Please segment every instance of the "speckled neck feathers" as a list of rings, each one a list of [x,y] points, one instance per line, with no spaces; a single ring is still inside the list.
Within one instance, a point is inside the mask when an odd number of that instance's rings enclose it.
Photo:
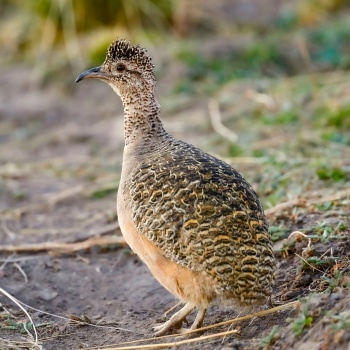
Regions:
[[[155,98],[153,91],[150,91],[147,86],[140,86],[140,89],[131,90],[129,93],[121,96],[124,108],[124,126],[125,144],[128,145],[132,143],[150,143],[156,141],[161,137],[169,136],[164,129],[162,124],[158,116],[159,115],[160,107]]]
[[[123,77],[121,74],[115,76],[109,83],[112,87],[120,96],[122,100],[124,108],[124,124],[125,144],[130,145],[135,143],[139,145],[159,142],[159,138],[169,137],[164,128],[158,116],[160,111],[160,106],[155,97],[154,92],[156,82],[151,57],[147,55],[147,51],[138,45],[131,45],[129,41],[125,40],[118,40],[109,46],[107,53],[106,59],[103,65],[107,71],[113,72],[113,65],[120,63],[126,64],[127,70]]]

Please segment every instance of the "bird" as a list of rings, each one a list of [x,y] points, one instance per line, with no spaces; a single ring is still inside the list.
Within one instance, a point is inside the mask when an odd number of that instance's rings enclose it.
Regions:
[[[105,60],[101,66],[87,70],[76,77],[76,82],[92,78],[106,82],[121,98],[124,110],[124,136],[125,140],[120,183],[117,196],[117,212],[120,228],[126,242],[145,264],[156,279],[184,305],[164,323],[153,327],[156,337],[173,332],[183,333],[201,328],[210,303],[215,302],[222,306],[255,308],[267,304],[271,297],[275,266],[275,259],[267,222],[260,200],[251,185],[229,164],[204,152],[190,144],[177,139],[166,131],[160,118],[160,106],[155,97],[156,79],[152,59],[146,50],[139,45],[133,45],[128,39],[117,39],[108,46]],[[182,328],[183,322],[187,322],[186,316],[197,310],[194,321],[189,329]]]

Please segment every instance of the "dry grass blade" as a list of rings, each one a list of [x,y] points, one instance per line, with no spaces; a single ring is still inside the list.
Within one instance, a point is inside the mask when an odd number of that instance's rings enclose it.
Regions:
[[[79,185],[74,187],[66,189],[58,193],[48,196],[43,196],[37,203],[31,204],[26,205],[19,208],[2,210],[0,213],[3,219],[11,219],[19,217],[24,214],[37,211],[42,211],[47,209],[52,208],[59,203],[72,197],[76,196],[80,194],[84,191],[84,185]]]
[[[71,317],[70,318],[62,316],[47,312],[43,310],[35,308],[23,302],[16,299],[18,303],[26,307],[27,308],[53,317],[64,320],[81,325],[94,327],[96,328],[100,328],[116,330],[128,332],[132,333],[134,332],[128,329],[117,327],[112,326],[100,325],[86,322],[82,320],[76,320]]]
[[[319,198],[308,198],[310,199],[303,198],[299,198],[280,203],[273,207],[265,210],[265,216],[269,217],[281,211],[295,207],[305,207],[309,205],[320,204],[322,203],[336,201],[341,199],[350,197],[350,189],[348,188],[330,195]],[[305,197],[308,197],[307,194],[304,194]]]
[[[33,244],[17,245],[6,245],[0,246],[0,251],[5,252],[35,252],[44,251],[51,252],[68,253],[72,253],[80,250],[87,249],[91,248],[95,246],[114,244],[117,244],[122,246],[126,246],[126,243],[123,237],[117,236],[113,236],[109,237],[92,237],[84,241],[75,243],[53,242],[49,242]]]
[[[12,258],[12,255],[5,259],[0,259],[0,262],[4,264],[2,265],[0,267],[0,272],[4,265],[5,264],[10,263],[20,262],[24,262],[30,260],[43,258],[48,256],[44,254],[41,255],[30,256],[26,256],[20,257]]]
[[[85,226],[94,222],[93,219],[86,224],[79,226],[63,228],[57,228],[53,227],[47,228],[23,228],[19,230],[19,234],[28,235],[38,235],[42,234],[59,235],[72,235],[78,232],[83,232],[85,233],[84,237],[80,238],[79,241],[87,239],[93,236],[100,236],[109,234],[121,229],[118,222],[114,222],[110,224],[101,227],[91,228],[89,229]],[[97,218],[93,218],[96,222],[99,218],[98,217]],[[73,244],[78,241],[74,241]]]
[[[144,349],[161,349],[169,347],[173,347],[186,344],[194,343],[194,342],[207,340],[221,337],[234,334],[239,334],[239,330],[233,330],[231,331],[223,332],[191,339],[187,339],[174,342],[165,343],[157,344],[133,345],[133,346],[120,347],[104,348],[104,350],[123,350]]]
[[[27,350],[42,350],[42,346],[29,341],[24,341],[12,340],[4,339],[0,338],[0,349],[5,350],[22,350],[20,349]]]
[[[9,229],[7,225],[5,218],[4,220],[0,220],[1,224],[1,227],[4,232],[10,239],[14,239],[14,238],[16,235],[16,233]]]
[[[8,208],[0,210],[0,218],[2,221],[2,227],[9,236],[13,234],[6,226],[5,220],[10,219],[16,219],[27,213],[31,213],[39,211],[43,211],[54,208],[56,205],[73,197],[79,196],[88,197],[93,193],[98,190],[105,189],[116,188],[118,183],[108,181],[108,182],[97,185],[99,186],[88,187],[84,185],[79,185],[69,188],[68,188],[56,193],[47,195],[42,195],[35,203],[31,203],[17,208]]]
[[[18,270],[22,275],[24,278],[25,283],[28,283],[28,279],[26,274],[19,264],[16,262],[15,261],[13,265],[14,265]]]
[[[337,192],[331,195],[322,197],[318,199],[316,199],[310,200],[310,203],[313,204],[318,204],[322,203],[335,201],[346,198],[350,197],[350,188],[347,188],[347,189],[340,191]]]
[[[194,333],[214,328],[225,325],[231,324],[250,319],[270,314],[289,308],[293,307],[299,302],[295,301],[266,310],[261,311],[247,315],[233,319],[226,321],[225,321],[211,325],[195,330],[194,330],[187,333]]]
[[[19,301],[6,291],[2,288],[0,286],[0,292],[3,294],[16,304],[26,315],[31,323],[32,323],[33,329],[35,336],[34,341],[36,346],[39,346],[38,341],[38,336],[36,328],[34,323],[30,315],[29,314],[20,303]],[[32,334],[25,328],[30,335]]]
[[[299,199],[294,199],[286,202],[280,203],[273,207],[266,210],[265,211],[265,215],[268,217],[273,215],[277,213],[278,212],[291,208],[296,207],[305,207],[306,203],[307,203],[306,199],[302,198],[297,198]]]
[[[208,106],[210,118],[211,123],[214,130],[223,137],[233,143],[237,142],[238,137],[236,133],[232,132],[232,131],[222,124],[221,115],[219,108],[218,102],[214,99],[210,99],[208,102]]]
[[[304,258],[298,254],[296,252],[295,255],[299,257],[302,261],[312,269],[317,271],[321,273],[322,274],[324,274],[324,272],[312,265]]]
[[[144,349],[153,349],[171,347],[209,339],[212,339],[222,337],[229,335],[238,333],[237,329],[232,331],[222,332],[200,337],[185,340],[176,342],[163,343],[159,344],[152,344],[136,345],[121,347],[110,347],[116,345],[129,345],[154,340],[154,338],[148,338],[125,342],[117,344],[95,347],[84,348],[81,350],[121,350]],[[231,325],[238,322],[274,313],[289,308],[294,307],[300,302],[295,301],[272,308],[233,319],[204,327],[192,331],[186,332],[187,335],[218,327],[229,324]],[[172,336],[175,337],[179,335],[164,335],[166,336],[157,337],[157,340],[162,339],[168,338]]]

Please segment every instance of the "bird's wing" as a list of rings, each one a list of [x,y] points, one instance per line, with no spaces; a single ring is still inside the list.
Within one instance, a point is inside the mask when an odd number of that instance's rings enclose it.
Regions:
[[[241,275],[246,264],[247,270],[268,260],[273,260],[271,244],[267,231],[268,227],[259,199],[250,185],[230,165],[184,143],[161,159],[151,159],[134,170],[130,183],[131,205],[134,222],[139,232],[144,235],[162,251],[164,256],[181,265],[196,271],[205,271],[224,276],[228,274]]]

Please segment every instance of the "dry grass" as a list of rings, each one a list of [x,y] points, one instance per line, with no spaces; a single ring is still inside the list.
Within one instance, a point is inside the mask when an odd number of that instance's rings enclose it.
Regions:
[[[240,333],[239,328],[223,332],[218,332],[205,336],[191,338],[196,333],[200,333],[207,330],[227,325],[233,326],[233,324],[263,316],[269,315],[289,308],[294,308],[299,302],[291,302],[286,304],[266,310],[218,323],[195,330],[186,332],[186,335],[181,335],[180,337],[190,337],[190,339],[176,340],[178,341],[155,344],[154,343],[138,345],[136,344],[152,341],[153,338],[140,339],[136,341],[131,341],[120,343],[115,347],[112,345],[93,347],[84,348],[84,350],[102,349],[107,350],[121,350],[144,349],[158,349],[171,347],[175,347],[180,345],[206,341],[218,338],[223,338],[229,335],[239,335]],[[24,342],[8,340],[0,340],[3,341],[3,346],[13,346],[18,349],[27,348],[33,350],[42,349],[41,345],[38,342],[38,335],[35,324],[30,315],[24,307],[58,318],[63,319],[76,324],[94,327],[127,331],[126,329],[101,325],[92,324],[90,320],[87,321],[81,318],[74,316],[68,318],[50,313],[32,307],[18,300],[2,288],[0,288],[0,292],[10,299],[13,302],[23,311],[30,321],[33,326],[35,337],[33,338],[31,334],[27,331],[29,336],[33,339],[29,342]],[[175,336],[164,336],[156,338],[157,340],[168,339]]]
[[[301,9],[300,21],[312,25],[304,27],[281,22],[278,27],[265,27],[266,33],[262,42],[259,28],[251,28],[251,33],[232,28],[219,34],[213,32],[202,40],[171,37],[157,52],[164,52],[156,58],[160,83],[158,99],[163,107],[163,119],[172,133],[223,159],[237,168],[254,187],[262,200],[271,228],[277,258],[280,265],[275,293],[275,299],[281,303],[313,293],[322,296],[344,293],[346,299],[350,289],[350,264],[346,249],[350,233],[350,159],[349,54],[346,47],[348,28],[347,12],[331,17],[317,13],[322,21],[307,18]],[[115,125],[115,110],[119,105],[102,90],[87,90],[80,94],[66,81],[73,80],[82,61],[77,42],[90,51],[90,60],[100,59],[113,32],[109,29],[101,35],[94,52],[88,39],[76,36],[71,8],[61,38],[65,44],[65,50],[58,50],[43,66],[37,65],[43,77],[47,77],[46,86],[32,84],[32,76],[37,73],[16,66],[1,75],[1,85],[7,87],[0,102],[1,113],[0,136],[0,219],[1,255],[0,278],[13,268],[24,287],[29,288],[34,278],[29,267],[31,260],[68,255],[87,262],[92,252],[125,247],[125,240],[120,236],[115,209],[115,195],[118,188],[123,139],[121,123]],[[190,344],[194,348],[239,332],[239,328],[192,339],[176,340],[160,344],[151,344],[153,339],[122,342],[104,347],[85,347],[85,349],[123,349],[181,347]],[[0,339],[0,348],[39,349],[43,341],[54,341],[57,336],[43,333],[39,333],[24,340],[17,329],[13,331],[15,339]],[[38,57],[58,44],[50,41],[50,33],[56,33],[48,16],[39,20],[36,27],[45,22],[44,34],[37,48]],[[330,327],[327,334],[332,340],[331,326],[335,324],[342,330],[348,323],[337,321],[332,315],[319,322]],[[52,315],[70,323],[110,328],[102,325],[92,325],[80,316],[65,317]],[[259,313],[216,324],[202,329],[234,324],[263,314]],[[72,3],[63,1],[50,15],[61,15]],[[259,330],[249,344],[256,349],[264,334]],[[29,308],[4,290],[0,291],[22,309]],[[286,324],[277,339],[290,338],[291,328]],[[267,311],[266,315],[297,304],[293,302]],[[298,329],[312,338],[314,327]],[[68,74],[66,68],[69,64],[75,68],[74,74]],[[290,279],[282,280],[284,269],[288,269]],[[13,42],[13,53],[18,53],[19,42]],[[317,325],[320,315],[309,315]],[[308,276],[312,279],[304,285],[299,281]],[[299,341],[297,337],[291,340],[295,346]],[[19,105],[17,93],[23,97]],[[114,329],[127,329],[109,326]]]

